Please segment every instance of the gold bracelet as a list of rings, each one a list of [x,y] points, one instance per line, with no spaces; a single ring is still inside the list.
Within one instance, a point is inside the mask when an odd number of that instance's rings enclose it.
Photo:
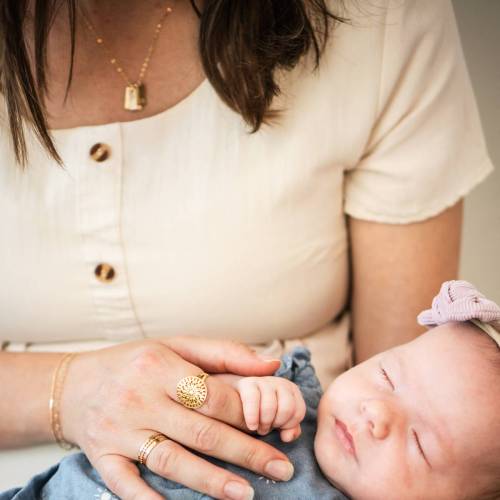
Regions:
[[[62,358],[54,372],[52,380],[51,392],[49,402],[50,419],[52,431],[56,441],[60,447],[66,450],[69,450],[76,447],[75,445],[65,440],[63,434],[60,419],[60,408],[59,408],[62,390],[67,371],[68,366],[70,362],[77,353],[66,353]]]

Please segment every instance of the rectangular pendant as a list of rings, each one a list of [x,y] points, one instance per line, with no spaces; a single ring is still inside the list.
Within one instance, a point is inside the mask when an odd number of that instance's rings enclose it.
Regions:
[[[142,110],[146,103],[145,94],[145,89],[143,84],[138,85],[136,84],[130,84],[125,87],[124,102],[124,109],[132,111]]]

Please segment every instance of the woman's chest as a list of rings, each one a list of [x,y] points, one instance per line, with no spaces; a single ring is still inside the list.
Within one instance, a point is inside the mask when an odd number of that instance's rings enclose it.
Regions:
[[[180,333],[222,335],[263,340],[275,335],[297,335],[325,323],[343,303],[346,277],[346,239],[342,209],[342,169],[303,146],[285,140],[277,147],[240,137],[238,130],[207,136],[176,129],[175,119],[165,127],[150,126],[145,134],[118,125],[78,132],[59,149],[65,159],[66,171],[38,164],[12,182],[1,202],[1,233],[0,265],[3,278],[0,288],[0,332],[30,340],[33,335],[46,339],[83,338],[129,338]],[[106,160],[96,161],[95,145],[107,150]],[[206,122],[206,131],[215,125]]]
[[[2,338],[18,340],[54,340],[96,338],[135,338],[145,335],[201,334],[257,342],[275,338],[295,338],[323,326],[344,307],[347,291],[347,240],[343,209],[344,169],[358,161],[370,131],[372,110],[346,98],[349,86],[362,84],[363,78],[335,82],[310,77],[289,88],[280,124],[250,135],[240,116],[222,104],[207,81],[168,111],[137,121],[55,131],[56,145],[65,163],[65,170],[60,169],[34,146],[29,169],[25,173],[11,165],[0,172],[0,241],[8,243],[0,245],[0,331]]]

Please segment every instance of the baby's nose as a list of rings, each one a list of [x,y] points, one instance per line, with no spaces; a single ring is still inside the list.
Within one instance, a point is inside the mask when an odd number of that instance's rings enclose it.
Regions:
[[[390,434],[393,417],[392,411],[388,404],[382,400],[372,399],[371,400],[363,401],[360,408],[362,413],[366,418],[372,434],[375,439],[385,439]]]

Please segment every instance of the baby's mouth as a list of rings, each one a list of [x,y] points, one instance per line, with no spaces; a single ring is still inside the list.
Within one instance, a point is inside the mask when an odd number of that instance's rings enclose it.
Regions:
[[[352,455],[357,461],[356,450],[354,440],[346,425],[339,419],[335,418],[335,432],[340,442],[346,451]]]

